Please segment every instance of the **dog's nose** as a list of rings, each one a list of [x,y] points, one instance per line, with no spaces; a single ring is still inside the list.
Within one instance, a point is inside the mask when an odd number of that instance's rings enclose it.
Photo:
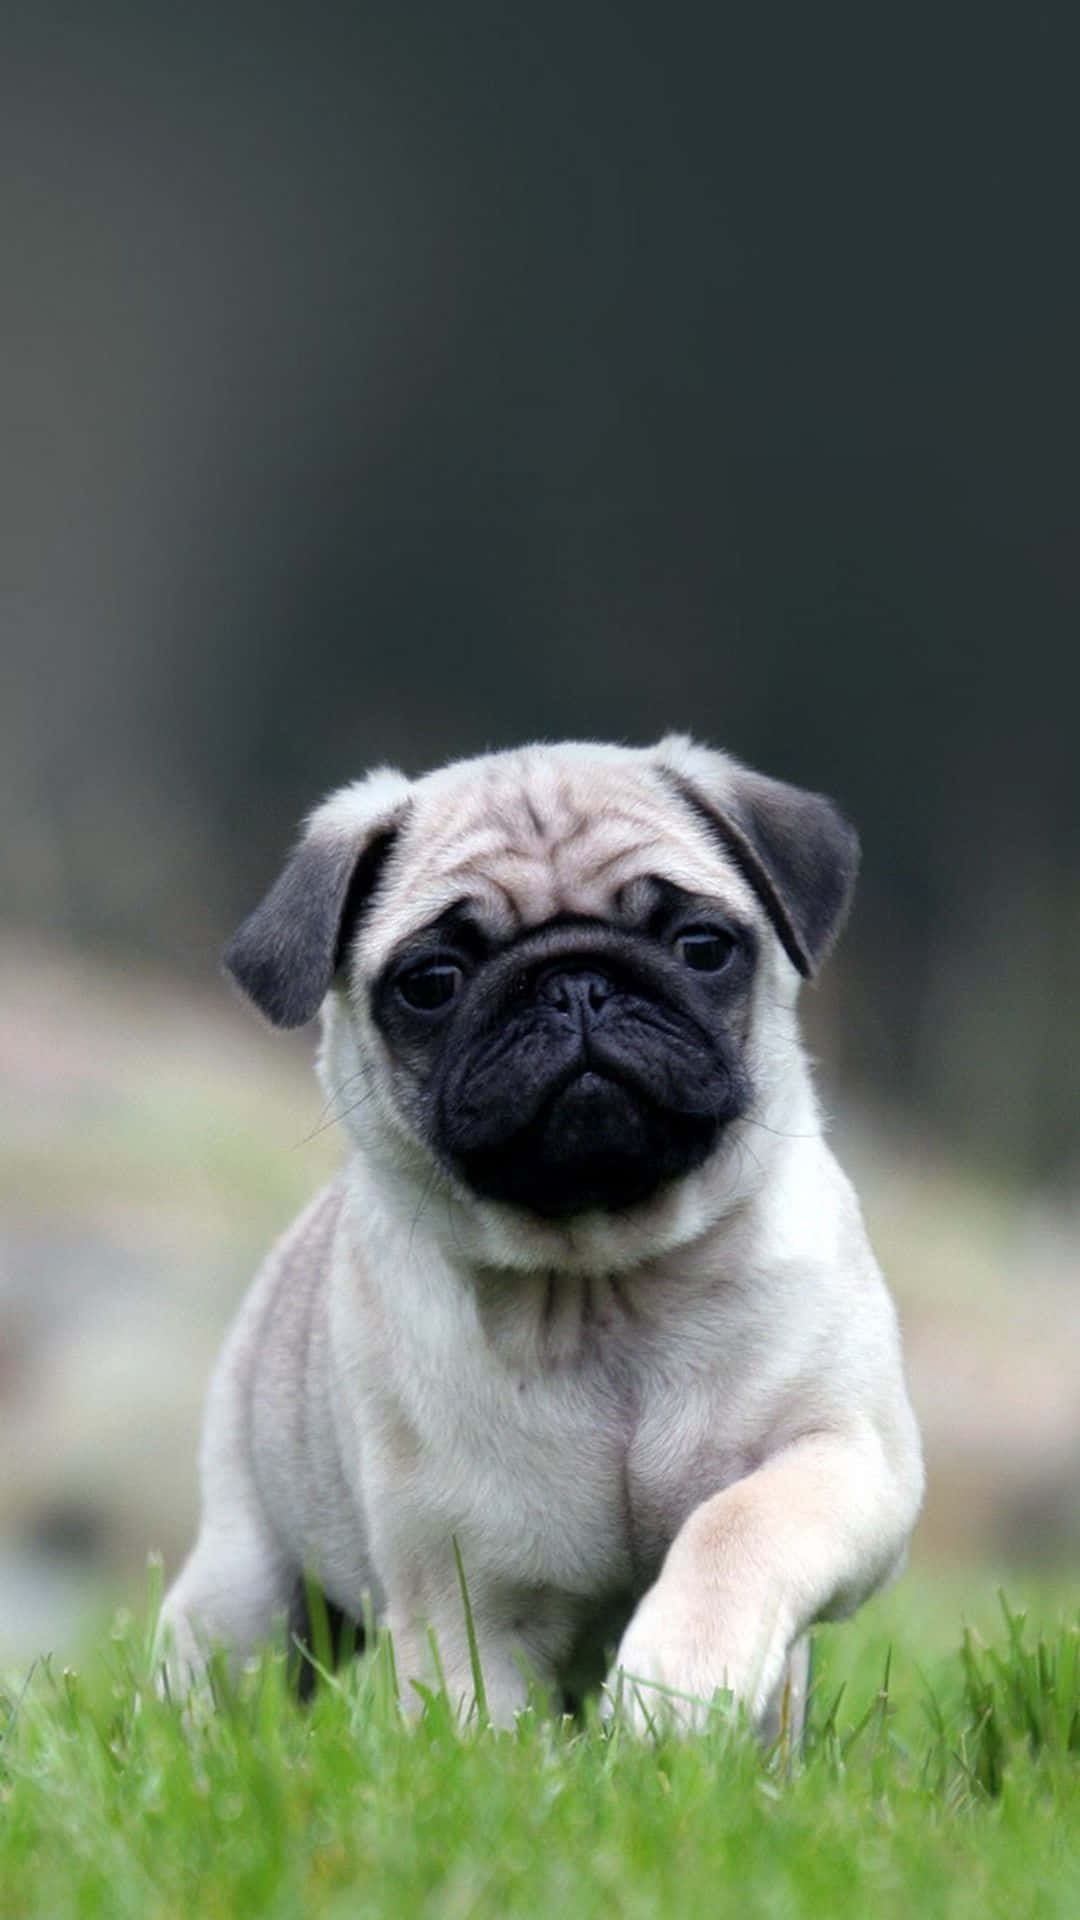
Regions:
[[[603,973],[595,969],[562,966],[551,970],[540,978],[537,988],[537,997],[543,1003],[572,1018],[587,1019],[590,1013],[596,1012],[614,991],[613,982]]]

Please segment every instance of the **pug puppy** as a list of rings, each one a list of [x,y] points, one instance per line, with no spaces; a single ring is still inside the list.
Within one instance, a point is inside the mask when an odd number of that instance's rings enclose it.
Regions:
[[[174,1684],[187,1685],[215,1643],[243,1655],[294,1613],[305,1571],[355,1620],[369,1610],[390,1629],[405,1703],[434,1679],[433,1644],[452,1698],[473,1697],[459,1553],[493,1721],[511,1723],[533,1677],[558,1700],[604,1674],[634,1724],[701,1724],[718,1689],[730,1691],[763,1733],[801,1719],[807,1628],[850,1612],[900,1567],[922,1496],[921,1448],[903,1380],[896,1319],[848,1183],[828,1149],[796,1021],[798,985],[824,962],[847,910],[857,865],[857,836],[828,800],[749,771],[728,756],[673,735],[649,750],[580,743],[533,746],[449,765],[415,782],[382,768],[320,806],[279,878],[227,949],[227,969],[272,1024],[295,1028],[322,1011],[321,1078],[350,1144],[347,1165],[270,1254],[228,1337],[210,1392],[202,1459],[203,1517],[197,1545],[166,1600],[162,1626]]]

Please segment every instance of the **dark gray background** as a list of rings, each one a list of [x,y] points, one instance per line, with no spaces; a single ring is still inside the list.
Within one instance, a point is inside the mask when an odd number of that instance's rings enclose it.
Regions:
[[[300,814],[333,784],[386,757],[415,770],[450,753],[566,732],[643,740],[674,724],[839,797],[864,832],[865,868],[830,1049],[849,1086],[891,1099],[993,1169],[1062,1180],[1078,1169],[1076,1006],[1080,547],[1076,52],[1071,9],[539,6],[397,3],[332,8],[48,7],[5,12],[0,109],[5,248],[2,780],[5,908],[14,924],[211,976],[219,941],[265,883]]]

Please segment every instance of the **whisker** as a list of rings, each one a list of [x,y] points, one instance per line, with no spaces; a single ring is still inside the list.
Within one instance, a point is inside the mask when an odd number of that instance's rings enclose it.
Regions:
[[[362,1078],[364,1070],[360,1069],[345,1080],[341,1085],[330,1090],[326,1099],[318,1114],[315,1126],[311,1133],[301,1139],[297,1144],[301,1145],[315,1137],[331,1111],[334,1104],[355,1081]]]
[[[407,1253],[411,1257],[415,1233],[423,1212],[433,1192],[440,1175],[440,1170],[437,1163],[433,1163],[429,1176],[421,1193],[411,1226]]]
[[[748,1155],[753,1161],[759,1173],[763,1173],[764,1169],[760,1160],[747,1141],[743,1139],[739,1141],[740,1152],[744,1155]]]
[[[457,1230],[454,1218],[454,1204],[456,1197],[451,1183],[447,1181],[446,1189],[447,1217],[452,1237],[459,1253],[465,1258],[465,1251],[462,1246]]]
[[[740,1124],[757,1128],[779,1138],[794,1140],[810,1140],[818,1137],[817,1131],[793,1131],[772,1127],[762,1121],[747,1115],[742,1115]]]
[[[375,1091],[375,1087],[368,1087],[358,1099],[352,1102],[338,1114],[331,1114],[329,1118],[316,1126],[296,1143],[298,1147],[309,1144],[330,1129],[341,1124],[352,1114],[360,1110],[373,1095]],[[357,1074],[353,1079],[361,1077]]]

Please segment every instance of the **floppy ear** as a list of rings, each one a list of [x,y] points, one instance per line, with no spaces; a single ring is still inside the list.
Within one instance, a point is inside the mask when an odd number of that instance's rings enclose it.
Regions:
[[[393,769],[383,768],[332,796],[311,818],[303,837],[271,889],[229,942],[223,957],[226,970],[275,1027],[298,1027],[315,1016],[342,960],[347,940],[372,892],[408,804],[409,781]]]
[[[723,753],[711,751],[682,736],[668,736],[657,749],[661,771],[724,846],[760,898],[790,959],[803,976],[815,975],[839,935],[850,903],[859,861],[858,834],[829,799],[817,794],[755,773]]]

